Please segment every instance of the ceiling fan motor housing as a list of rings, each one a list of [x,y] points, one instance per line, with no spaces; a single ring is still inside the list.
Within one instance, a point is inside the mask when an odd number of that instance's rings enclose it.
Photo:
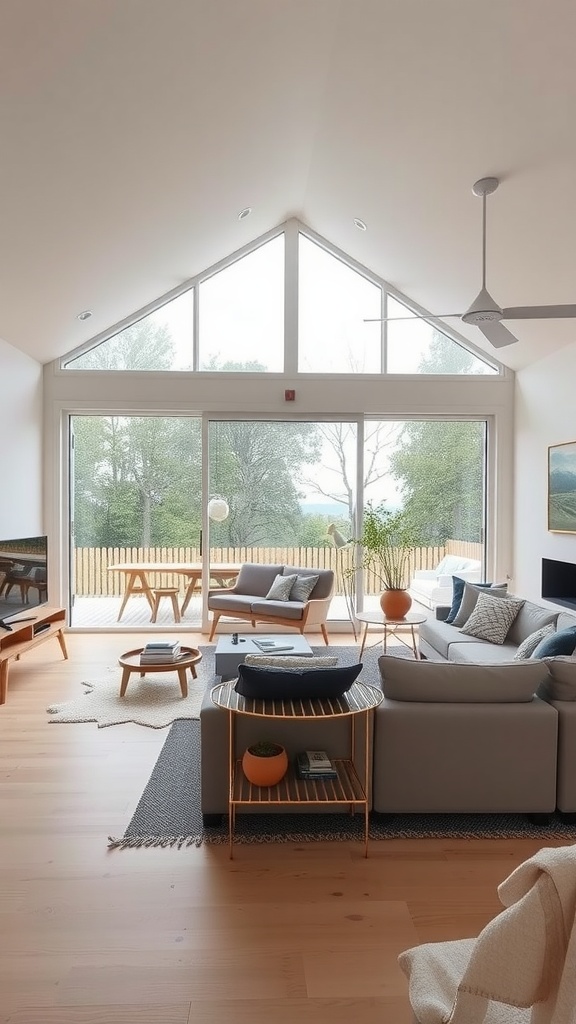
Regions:
[[[493,299],[484,287],[482,288],[475,300],[466,312],[462,315],[461,319],[466,323],[473,324],[477,324],[488,321],[488,322],[501,321],[503,318],[503,311]]]

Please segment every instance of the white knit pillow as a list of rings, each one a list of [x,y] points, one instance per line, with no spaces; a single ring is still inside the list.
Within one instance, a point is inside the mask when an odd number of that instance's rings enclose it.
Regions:
[[[317,656],[313,657],[299,656],[288,656],[261,654],[263,655],[251,654],[247,654],[244,660],[245,664],[266,667],[273,667],[298,671],[302,669],[327,668],[336,666],[338,662],[337,656]]]
[[[489,596],[487,593],[480,592],[473,610],[468,620],[461,628],[462,633],[497,644],[503,644],[510,628],[525,601],[511,598]]]
[[[535,650],[539,643],[547,637],[555,633],[555,624],[549,623],[534,632],[524,639],[518,648],[513,660],[520,660],[529,659]]]

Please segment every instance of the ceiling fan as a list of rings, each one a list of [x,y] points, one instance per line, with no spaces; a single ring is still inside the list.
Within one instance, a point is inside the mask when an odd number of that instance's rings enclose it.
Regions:
[[[430,321],[457,317],[465,323],[476,325],[494,347],[499,348],[515,343],[518,339],[503,325],[502,320],[549,319],[556,318],[576,318],[576,304],[534,306],[500,307],[486,289],[486,197],[498,189],[499,179],[495,177],[487,177],[477,180],[472,187],[472,192],[483,200],[482,227],[482,286],[478,295],[469,308],[463,313],[440,314],[436,315],[415,314],[405,317],[366,318],[365,322],[379,322],[419,318]]]

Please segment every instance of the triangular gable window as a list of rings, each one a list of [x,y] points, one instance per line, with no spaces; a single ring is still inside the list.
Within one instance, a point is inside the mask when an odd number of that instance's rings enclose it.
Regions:
[[[287,362],[301,373],[357,375],[402,374],[498,374],[498,364],[489,361],[415,313],[382,280],[305,229],[287,229],[294,221],[188,282],[179,291],[159,300],[122,324],[106,332],[63,361],[64,368],[78,370],[284,373]],[[286,322],[292,334],[284,336]]]

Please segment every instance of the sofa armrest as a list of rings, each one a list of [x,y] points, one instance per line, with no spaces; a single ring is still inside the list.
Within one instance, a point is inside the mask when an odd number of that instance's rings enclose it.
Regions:
[[[434,580],[437,578],[437,574],[436,570],[432,569],[433,570],[415,570],[413,578],[415,580]]]
[[[449,613],[451,606],[443,605],[438,605],[435,609],[435,616],[437,620],[441,621],[445,621]]]

